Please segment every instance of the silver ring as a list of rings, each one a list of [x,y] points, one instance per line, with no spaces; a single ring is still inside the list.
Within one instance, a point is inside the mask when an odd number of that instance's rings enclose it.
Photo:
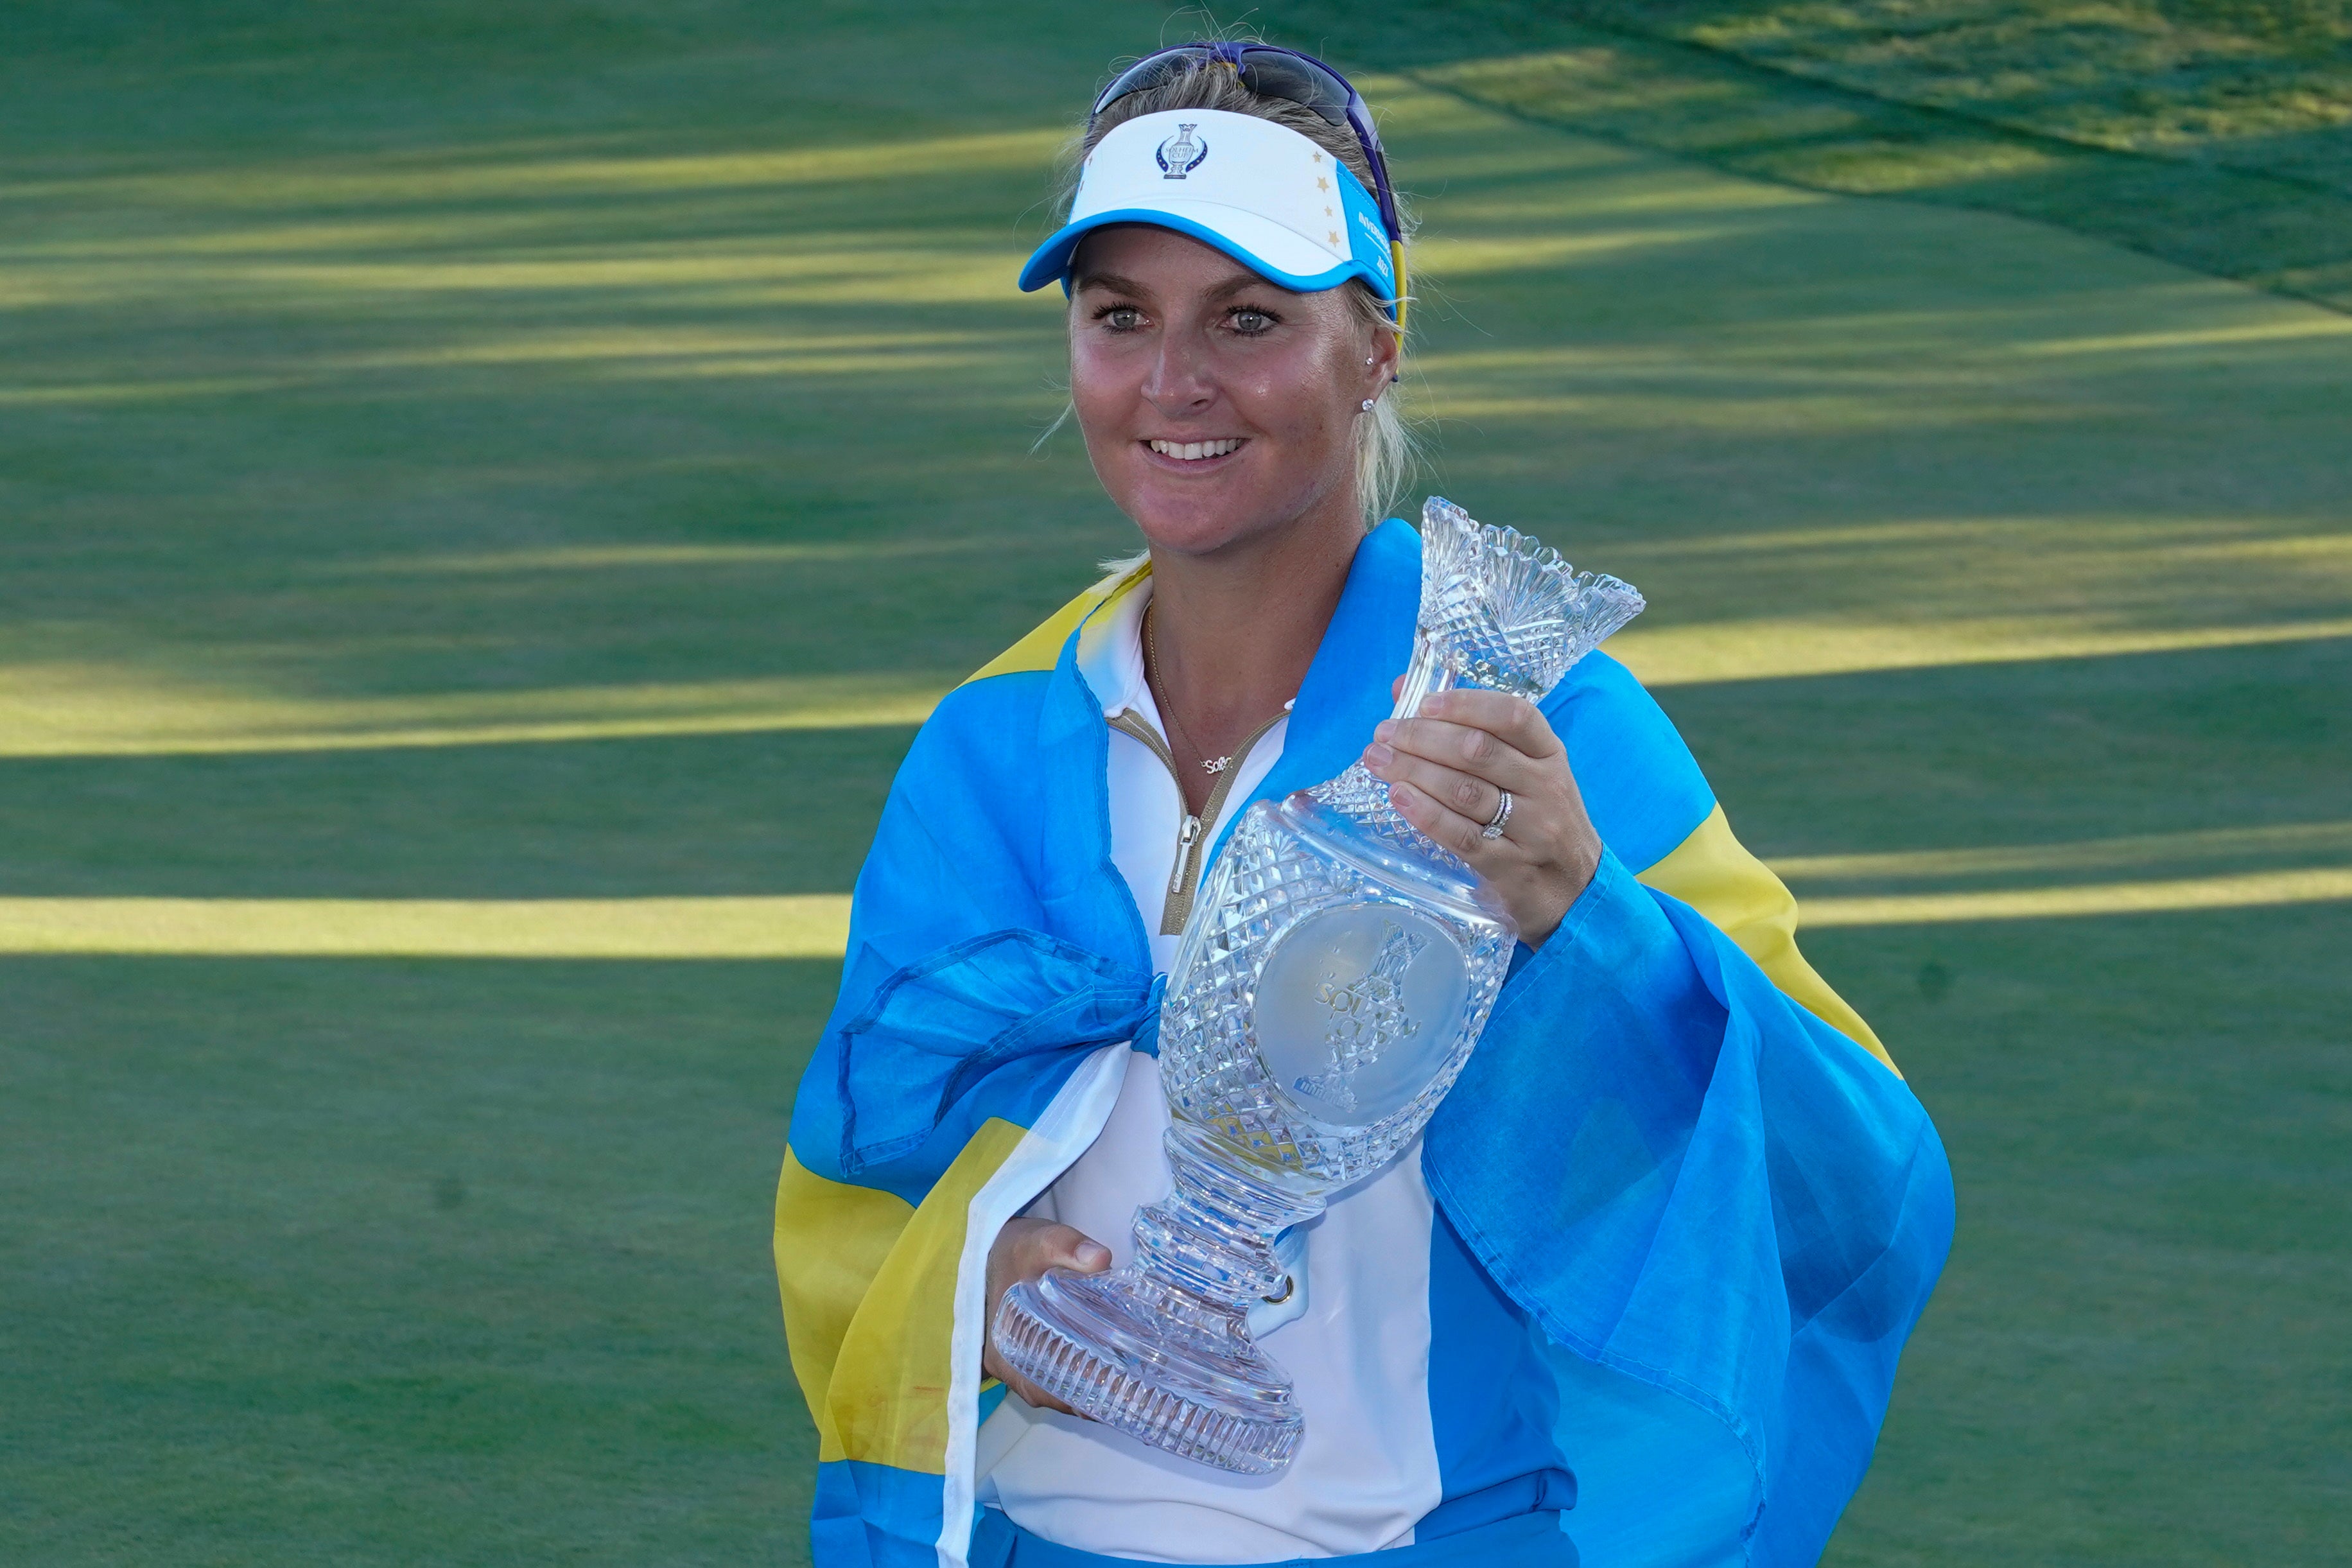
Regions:
[[[1482,838],[1490,840],[1501,837],[1514,808],[1515,802],[1511,792],[1498,787],[1499,802],[1494,816],[1480,830]]]

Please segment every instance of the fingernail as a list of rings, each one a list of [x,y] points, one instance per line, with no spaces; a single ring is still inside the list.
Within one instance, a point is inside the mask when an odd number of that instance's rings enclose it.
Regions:
[[[1373,733],[1376,742],[1386,742],[1393,739],[1396,722],[1392,720],[1382,720],[1377,723]]]
[[[1368,765],[1375,771],[1387,767],[1394,762],[1396,754],[1391,746],[1377,742],[1367,748],[1364,754]]]
[[[1108,1266],[1111,1260],[1111,1254],[1108,1248],[1097,1243],[1087,1243],[1076,1249],[1076,1259],[1083,1268],[1092,1270],[1098,1270]]]

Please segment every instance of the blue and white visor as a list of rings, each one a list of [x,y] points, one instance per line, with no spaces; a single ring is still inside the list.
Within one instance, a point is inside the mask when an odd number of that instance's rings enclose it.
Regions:
[[[1278,285],[1299,292],[1323,290],[1360,277],[1395,313],[1395,264],[1377,204],[1354,174],[1303,133],[1255,116],[1213,110],[1183,110],[1143,115],[1123,122],[1106,134],[1085,160],[1067,223],[1034,251],[1019,275],[1020,289],[1030,292],[1059,279],[1067,289],[1070,258],[1086,233],[1111,224],[1143,223],[1169,228],[1213,246]]]

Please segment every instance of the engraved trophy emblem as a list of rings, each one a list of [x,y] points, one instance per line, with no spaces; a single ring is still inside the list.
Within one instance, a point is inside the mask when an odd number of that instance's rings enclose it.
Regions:
[[[1280,1233],[1319,1214],[1333,1194],[1388,1165],[1411,1145],[1461,1071],[1503,984],[1517,931],[1466,864],[1415,830],[1389,803],[1386,785],[1358,763],[1330,782],[1247,811],[1210,875],[1184,932],[1163,997],[1158,1066],[1172,1114],[1166,1142],[1176,1190],[1137,1214],[1132,1263],[1094,1277],[1056,1270],[1007,1290],[994,1324],[997,1350],[1010,1366],[1076,1410],[1175,1455],[1240,1473],[1272,1474],[1294,1458],[1306,1426],[1287,1374],[1249,1335],[1247,1311],[1292,1287],[1272,1247]],[[1423,509],[1422,594],[1412,655],[1394,712],[1410,717],[1429,695],[1462,684],[1541,700],[1576,661],[1644,607],[1629,584],[1574,568],[1530,537],[1478,522],[1434,496]]]
[[[1430,938],[1409,933],[1389,921],[1378,957],[1362,975],[1343,986],[1326,980],[1317,991],[1317,1000],[1330,1009],[1332,1021],[1323,1038],[1331,1049],[1330,1066],[1324,1073],[1297,1078],[1291,1086],[1295,1094],[1348,1111],[1357,1110],[1360,1102],[1349,1080],[1361,1069],[1376,1065],[1388,1047],[1419,1033],[1421,1026],[1403,1008],[1402,984],[1412,959],[1427,947]]]

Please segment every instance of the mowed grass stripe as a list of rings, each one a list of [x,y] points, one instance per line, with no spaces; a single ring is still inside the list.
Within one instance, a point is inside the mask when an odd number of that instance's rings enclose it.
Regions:
[[[118,898],[0,898],[0,952],[277,956],[630,960],[839,958],[846,946],[849,902],[846,894],[754,897],[514,900],[411,900]]]
[[[2139,882],[2111,882],[2043,888],[1898,895],[1827,897],[1800,900],[1800,927],[1902,926],[2259,908],[2352,900],[2352,868],[2327,868]]]
[[[266,754],[763,733],[796,731],[910,727],[922,723],[954,681],[937,675],[801,678],[343,700],[173,685],[139,670],[71,668],[19,673],[15,692],[0,694],[0,758]],[[1883,624],[1772,618],[1625,631],[1609,649],[1653,689],[1718,683],[2260,647],[2352,638],[2352,617],[2231,626],[2108,629],[2051,617]]]
[[[199,956],[381,957],[675,961],[839,958],[845,950],[850,905],[847,895],[523,900],[123,898],[0,898],[0,952]],[[1801,926],[1816,929],[1950,923],[2209,910],[2352,900],[2352,868],[2318,868],[2193,878],[1937,893],[1820,897],[1801,900]]]

